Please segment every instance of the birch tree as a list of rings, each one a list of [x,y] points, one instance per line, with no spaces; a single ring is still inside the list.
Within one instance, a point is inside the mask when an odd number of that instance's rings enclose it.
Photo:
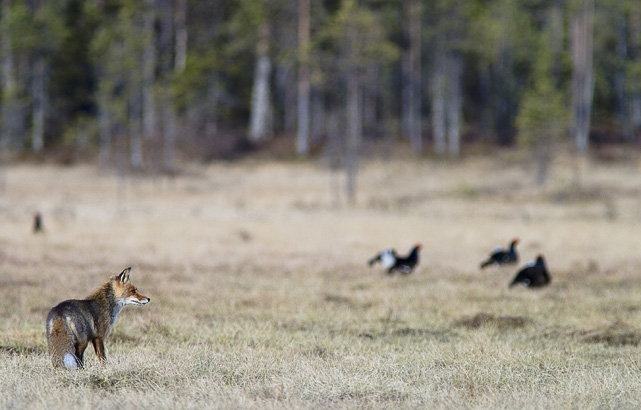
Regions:
[[[33,16],[35,35],[37,39],[36,43],[30,51],[32,63],[31,64],[31,105],[32,109],[31,122],[31,147],[33,152],[37,153],[41,152],[44,147],[44,137],[45,117],[47,109],[46,80],[48,69],[48,57],[53,47],[52,40],[55,36],[52,30],[48,30],[48,24],[50,20],[43,18],[43,14],[50,15],[45,11],[52,11],[43,6],[42,1],[36,1],[31,4],[31,12]]]
[[[462,108],[462,90],[461,86],[462,76],[462,59],[458,52],[450,50],[439,50],[436,55],[431,78],[432,94],[432,120],[435,145],[435,150],[438,155],[442,155],[448,152],[451,157],[457,157],[460,153],[460,139],[461,131],[460,127]]]
[[[155,137],[157,132],[157,113],[155,91],[157,59],[156,40],[155,30],[156,14],[156,0],[145,0],[145,4],[143,20],[143,29],[142,38],[144,45],[142,68],[143,71],[142,76],[142,120],[143,126],[142,130],[143,138],[148,141]]]
[[[622,24],[627,29],[621,35],[625,36],[625,40],[621,42],[626,44],[620,46],[626,50],[624,54],[622,50],[618,53],[622,59],[621,63],[623,67],[622,74],[625,80],[624,88],[622,91],[625,97],[624,107],[625,111],[623,129],[624,136],[629,140],[634,139],[637,134],[641,134],[641,3],[632,0],[623,2]]]
[[[269,139],[272,135],[271,122],[272,110],[271,106],[270,77],[272,65],[269,52],[271,29],[271,23],[264,16],[258,28],[258,40],[256,46],[256,58],[254,72],[254,80],[252,90],[251,110],[249,130],[249,139],[255,142],[261,142]]]
[[[628,92],[630,96],[630,130],[635,135],[641,132],[641,4],[636,1],[628,1],[629,9],[630,45],[630,59],[626,64],[627,79],[629,79],[628,86]]]
[[[175,0],[175,20],[175,54],[174,69],[178,73],[185,69],[187,57],[188,39],[187,14],[187,0]]]
[[[549,11],[542,30],[536,37],[533,51],[534,68],[527,88],[524,93],[520,106],[521,108],[516,120],[519,133],[519,142],[533,151],[536,164],[535,183],[540,186],[544,185],[547,179],[549,166],[554,150],[566,131],[569,114],[566,107],[563,91],[557,88],[557,77],[556,54],[558,50],[557,11],[553,5]]]
[[[421,92],[422,88],[421,80],[422,12],[423,8],[418,0],[403,0],[404,21],[405,21],[403,33],[406,46],[403,53],[402,66],[403,81],[402,82],[402,121],[404,134],[409,137],[413,151],[417,154],[422,154],[421,103]]]
[[[440,0],[432,10],[434,14],[433,20],[436,25],[432,34],[433,62],[431,73],[430,84],[432,88],[432,122],[436,153],[441,156],[447,151],[451,157],[457,157],[460,153],[460,144],[462,104],[462,78],[463,60],[460,45],[464,32],[460,22],[463,18],[463,10],[459,3]]]
[[[347,179],[346,190],[349,201],[353,203],[356,199],[356,181],[358,169],[358,158],[363,129],[362,118],[362,94],[364,74],[369,66],[376,65],[384,66],[398,60],[398,49],[385,39],[385,32],[382,28],[378,16],[355,0],[345,0],[327,25],[326,30],[320,34],[320,38],[332,42],[335,46],[333,57],[328,60],[330,66],[329,70],[335,70],[339,79],[338,87],[345,102],[345,112],[343,141],[344,165]]]
[[[578,153],[582,155],[587,153],[589,137],[592,101],[594,88],[593,55],[594,0],[576,0],[572,12],[570,26],[572,67],[573,66],[571,85],[572,104],[573,116],[572,131],[575,147]]]
[[[174,34],[174,13],[172,0],[157,0],[160,14],[160,31],[159,38],[160,50],[159,57],[160,61],[161,83],[161,100],[163,147],[163,167],[165,172],[173,173],[175,169],[174,158],[175,154],[176,132],[176,113],[174,107],[173,97],[171,92],[174,75],[174,64],[175,60],[172,58],[173,50],[172,45]]]
[[[310,55],[310,0],[299,0],[298,5],[298,72],[297,91],[298,89],[297,108],[297,140],[296,151],[299,156],[305,157],[309,154],[310,114],[310,65],[309,61]]]
[[[2,145],[16,149],[21,148],[26,129],[23,103],[24,91],[20,86],[17,76],[17,69],[18,59],[16,41],[21,36],[16,36],[16,32],[22,31],[17,29],[16,25],[20,26],[20,12],[16,17],[16,11],[9,0],[2,0],[1,7],[1,42],[0,46],[2,50],[2,88],[1,121]],[[20,11],[24,12],[24,5]]]
[[[141,4],[133,2],[123,4],[111,18],[111,24],[100,29],[97,33],[92,45],[94,60],[98,70],[98,97],[100,145],[100,165],[105,166],[111,157],[110,153],[114,135],[118,137],[119,155],[120,166],[124,169],[127,162],[133,168],[139,170],[144,167],[144,160],[142,139],[143,131],[143,69],[145,53],[144,11]]]

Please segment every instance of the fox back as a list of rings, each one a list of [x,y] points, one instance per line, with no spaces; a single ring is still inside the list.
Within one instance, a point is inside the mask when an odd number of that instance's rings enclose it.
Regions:
[[[131,268],[127,268],[117,275],[113,275],[109,280],[98,287],[85,299],[80,300],[74,299],[65,301],[52,308],[47,316],[46,327],[48,351],[54,367],[64,367],[68,369],[75,369],[84,367],[83,355],[90,341],[99,360],[103,365],[106,360],[104,341],[109,335],[119,313],[125,305],[146,305],[150,300],[147,296],[140,294],[129,278]]]

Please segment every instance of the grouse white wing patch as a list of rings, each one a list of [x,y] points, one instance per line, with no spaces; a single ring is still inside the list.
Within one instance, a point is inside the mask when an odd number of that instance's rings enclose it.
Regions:
[[[531,261],[527,263],[526,263],[524,267],[534,267],[536,265],[536,261]]]
[[[392,249],[386,249],[381,255],[381,262],[385,269],[387,269],[391,267],[395,264],[396,260],[391,250]]]

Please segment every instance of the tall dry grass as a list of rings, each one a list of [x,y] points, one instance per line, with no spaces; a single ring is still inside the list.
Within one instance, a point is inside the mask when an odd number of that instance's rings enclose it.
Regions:
[[[579,188],[573,184],[572,165],[561,161],[555,166],[555,178],[545,190],[532,187],[530,171],[507,154],[498,160],[471,159],[453,165],[425,161],[366,163],[360,174],[358,203],[348,206],[335,189],[341,177],[313,164],[259,162],[192,167],[175,179],[129,177],[123,180],[88,167],[12,166],[5,170],[6,185],[0,199],[0,408],[356,408],[638,408],[641,404],[641,277],[640,273],[641,176],[636,165],[590,165]],[[125,308],[106,343],[109,364],[101,369],[91,348],[86,351],[87,369],[75,372],[53,370],[46,354],[44,319],[48,310],[63,299],[84,297],[103,280],[127,266],[132,266],[132,280],[152,302],[146,306]],[[551,286],[539,291],[506,288],[517,267],[480,271],[477,266],[495,245],[505,245],[514,235],[522,238],[519,248],[523,264],[539,253],[545,254],[553,279]],[[377,251],[393,245],[402,253],[419,241],[424,244],[421,267],[408,277],[390,277],[364,263]],[[29,218],[36,208],[44,214],[45,235],[32,235]]]

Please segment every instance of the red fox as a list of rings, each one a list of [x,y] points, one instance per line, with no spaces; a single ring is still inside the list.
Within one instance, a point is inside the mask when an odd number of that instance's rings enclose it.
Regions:
[[[125,305],[146,305],[151,299],[143,296],[131,282],[129,278],[131,268],[129,267],[119,274],[111,276],[108,281],[99,286],[85,300],[69,300],[62,302],[50,310],[47,317],[46,328],[48,350],[54,367],[64,367],[68,369],[84,368],[83,355],[90,341],[93,345],[94,350],[101,364],[105,363],[106,359],[104,341],[109,335],[119,313]]]

